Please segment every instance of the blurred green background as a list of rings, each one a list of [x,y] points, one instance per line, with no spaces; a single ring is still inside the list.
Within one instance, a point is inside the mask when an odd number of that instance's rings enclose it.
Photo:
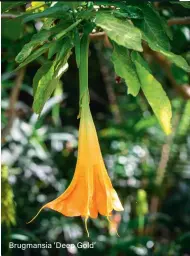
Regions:
[[[15,57],[24,45],[38,29],[41,21],[31,22],[23,25],[20,20],[15,21],[2,15],[2,251],[2,255],[25,256],[36,255],[76,255],[151,256],[190,256],[190,108],[189,77],[182,69],[162,63],[150,52],[145,52],[145,56],[149,63],[154,75],[162,84],[172,102],[173,116],[173,134],[169,137],[165,136],[144,97],[142,92],[135,98],[127,93],[127,88],[124,82],[117,77],[110,59],[112,51],[102,39],[91,41],[89,56],[89,81],[91,100],[91,108],[105,162],[113,184],[126,210],[121,213],[113,213],[113,223],[110,227],[106,218],[101,216],[97,219],[89,219],[88,224],[90,238],[87,238],[83,220],[79,217],[73,218],[68,218],[50,210],[44,210],[32,224],[26,224],[37,212],[43,204],[55,198],[64,191],[72,179],[77,157],[78,125],[77,114],[78,116],[79,80],[74,51],[69,60],[69,68],[62,78],[62,83],[45,106],[40,118],[32,112],[32,81],[35,73],[42,63],[46,61],[46,54],[16,73],[12,71],[16,68]],[[171,26],[173,34],[172,49],[173,53],[182,54],[190,64],[190,31],[187,25],[175,25]],[[56,241],[61,243],[76,244],[80,241],[96,242],[94,249],[60,249],[56,248],[48,249],[8,249],[9,242],[20,244],[54,243]],[[163,3],[158,6],[161,14],[168,19],[187,16],[190,11],[177,4]],[[22,11],[24,7],[20,6],[12,10],[14,15]],[[119,238],[115,233],[114,227],[118,228]]]

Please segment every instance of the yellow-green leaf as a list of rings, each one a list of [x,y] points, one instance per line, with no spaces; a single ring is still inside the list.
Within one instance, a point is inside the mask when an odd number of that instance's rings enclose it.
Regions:
[[[172,111],[170,102],[166,94],[161,85],[154,77],[151,73],[148,67],[148,65],[145,61],[137,52],[133,52],[132,55],[132,59],[136,67],[137,73],[139,77],[141,83],[141,87],[143,91],[145,96],[147,99],[161,126],[163,130],[167,135],[171,133],[171,123]]]

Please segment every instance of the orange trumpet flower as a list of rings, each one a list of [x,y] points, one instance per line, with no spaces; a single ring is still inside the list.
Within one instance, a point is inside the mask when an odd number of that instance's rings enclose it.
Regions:
[[[88,217],[97,218],[98,213],[105,216],[109,219],[111,215],[112,210],[120,211],[124,210],[116,192],[113,187],[104,164],[100,148],[96,131],[89,106],[88,95],[86,94],[81,108],[80,119],[79,137],[78,156],[76,167],[73,179],[71,183],[64,193],[62,194],[56,199],[43,206],[38,213],[30,222],[37,216],[42,209],[47,208],[57,211],[66,216],[81,216],[85,218],[85,225],[87,222]]]

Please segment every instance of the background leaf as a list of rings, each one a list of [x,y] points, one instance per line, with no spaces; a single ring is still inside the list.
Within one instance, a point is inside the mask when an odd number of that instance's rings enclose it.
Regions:
[[[6,39],[10,39],[14,41],[20,38],[23,32],[23,24],[21,24],[21,21],[23,21],[19,18],[15,19],[10,19],[12,20],[3,19],[1,20],[2,36],[8,38]]]
[[[144,19],[142,20],[135,20],[134,23],[136,25],[140,28],[143,33],[143,39],[148,42],[149,46],[152,47],[149,45],[154,45],[158,47],[160,47],[166,50],[170,50],[170,46],[168,38],[164,29],[160,21],[161,20],[157,12],[154,11],[152,7],[146,4],[142,4],[141,7],[144,15]]]
[[[8,11],[16,7],[21,6],[26,4],[26,2],[22,1],[13,2],[9,2],[3,1],[1,4],[1,12],[3,13]]]
[[[171,35],[170,31],[166,26],[166,25],[159,15],[152,7],[145,4],[144,4],[142,9],[144,14],[144,20],[142,21],[135,20],[134,23],[140,28],[142,32],[143,38],[148,44],[151,49],[155,51],[159,52],[169,59],[169,61],[170,61],[178,66],[188,72],[190,71],[190,68],[188,64],[184,58],[169,51],[170,50],[170,46],[167,34],[171,37]]]

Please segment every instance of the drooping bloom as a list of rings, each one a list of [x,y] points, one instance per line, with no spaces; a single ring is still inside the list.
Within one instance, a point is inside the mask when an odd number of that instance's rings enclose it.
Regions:
[[[113,187],[104,164],[99,144],[95,126],[92,118],[89,106],[88,99],[86,99],[86,103],[82,107],[80,117],[79,140],[78,153],[78,157],[75,171],[73,179],[70,185],[63,194],[62,194],[56,199],[48,203],[41,208],[40,211],[45,208],[49,208],[53,210],[57,211],[66,216],[83,216],[87,221],[88,217],[97,218],[98,213],[105,216],[110,217],[113,209],[117,211],[122,211],[123,208],[116,192]]]

